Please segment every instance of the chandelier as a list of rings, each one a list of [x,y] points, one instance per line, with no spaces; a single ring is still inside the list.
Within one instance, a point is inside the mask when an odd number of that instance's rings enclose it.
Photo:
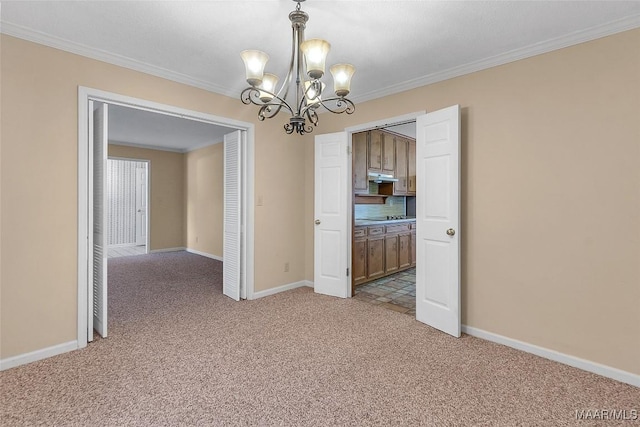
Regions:
[[[320,81],[324,74],[326,57],[330,49],[330,43],[321,39],[304,40],[304,30],[310,15],[301,10],[300,3],[306,0],[292,0],[297,2],[296,9],[289,14],[292,27],[292,51],[288,74],[284,80],[281,87],[277,89],[278,79],[276,75],[264,72],[265,66],[269,58],[266,53],[256,50],[246,50],[240,53],[246,69],[246,79],[250,86],[242,91],[240,98],[244,104],[253,104],[260,107],[258,117],[260,121],[274,117],[282,110],[288,111],[291,116],[284,127],[287,134],[297,133],[302,135],[313,131],[313,127],[318,125],[318,117],[317,110],[321,107],[335,114],[343,113],[352,114],[355,110],[354,102],[346,98],[350,91],[350,80],[356,69],[350,64],[337,64],[330,67],[334,82],[334,95],[324,99],[325,84]]]

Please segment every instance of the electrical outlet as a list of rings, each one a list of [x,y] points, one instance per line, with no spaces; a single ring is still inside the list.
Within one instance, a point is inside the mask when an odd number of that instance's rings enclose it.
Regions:
[[[257,198],[257,206],[263,206],[263,198],[260,194]]]
[[[198,243],[199,239],[196,235],[195,240],[195,242]]]
[[[284,265],[284,272],[289,272],[289,268],[290,266],[289,262],[286,262]]]

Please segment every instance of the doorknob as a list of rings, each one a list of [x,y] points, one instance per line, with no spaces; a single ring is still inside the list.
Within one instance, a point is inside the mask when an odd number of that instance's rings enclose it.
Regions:
[[[321,221],[319,220],[315,220],[315,224],[317,225],[321,224]]]
[[[449,228],[446,232],[446,234],[450,236],[454,236],[455,234],[455,230],[453,228]]]

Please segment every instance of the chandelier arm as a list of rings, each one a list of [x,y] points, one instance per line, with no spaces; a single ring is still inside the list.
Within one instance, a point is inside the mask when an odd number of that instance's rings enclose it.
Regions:
[[[347,98],[339,97],[332,97],[334,98],[323,99],[319,100],[320,104],[328,111],[336,114],[340,114],[344,113],[351,114],[355,111],[355,105],[352,101]],[[335,102],[336,105],[333,109],[326,104],[330,102]]]
[[[264,120],[264,118],[271,118],[278,114],[283,107],[288,110],[291,114],[295,114],[293,110],[286,100],[276,95],[271,92],[253,87],[247,87],[241,94],[241,101],[247,105],[250,103],[261,107],[259,111],[259,116],[260,120]],[[267,102],[260,99],[260,92],[268,94],[273,98]]]

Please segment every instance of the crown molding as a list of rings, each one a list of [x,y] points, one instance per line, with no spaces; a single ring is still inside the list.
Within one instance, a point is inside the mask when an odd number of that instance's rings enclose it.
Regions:
[[[0,31],[4,34],[79,55],[126,68],[202,89],[212,92],[232,97],[237,97],[236,93],[231,91],[227,88],[199,79],[180,73],[120,55],[87,46],[83,44],[70,41],[50,35],[8,22],[2,21],[0,24]]]
[[[538,43],[498,55],[413,79],[365,93],[351,98],[355,103],[367,101],[391,95],[501,65],[593,40],[640,27],[640,13],[628,17],[584,30],[577,31],[564,36]],[[160,67],[155,66],[133,59],[66,40],[4,21],[0,21],[0,32],[15,37],[126,68],[163,78],[230,97],[236,97],[238,94],[228,88]]]
[[[501,65],[557,50],[640,27],[640,13],[605,24],[574,32],[567,35],[535,44],[481,60],[468,63],[439,72],[412,79],[401,83],[372,91],[349,98],[355,103],[368,101],[424,86]]]

